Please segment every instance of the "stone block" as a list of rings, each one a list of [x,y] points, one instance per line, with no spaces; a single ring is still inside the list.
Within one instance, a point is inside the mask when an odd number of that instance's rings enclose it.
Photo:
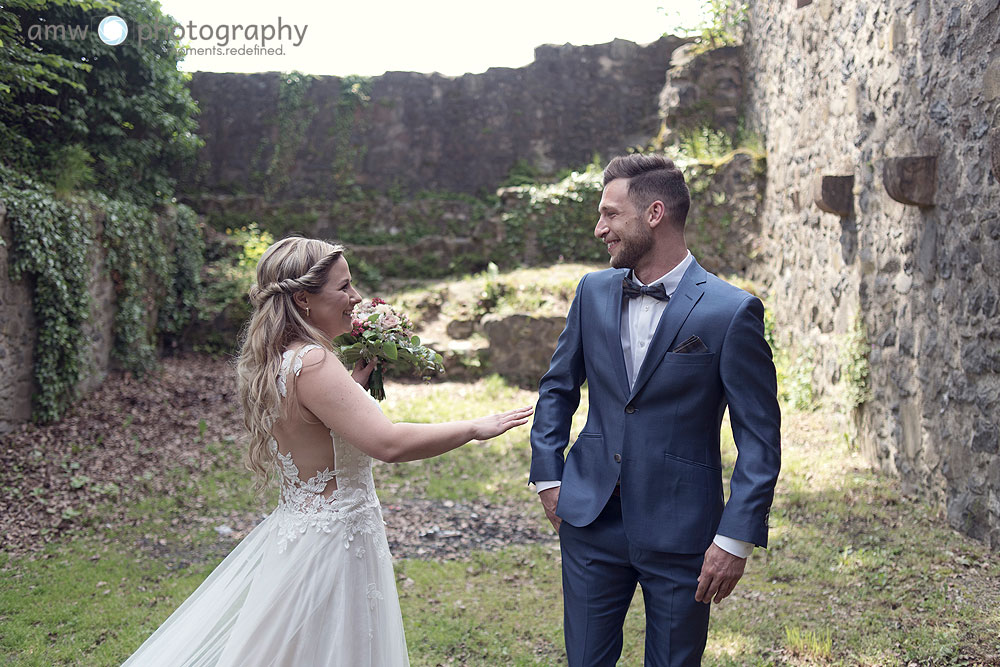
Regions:
[[[983,78],[983,92],[986,99],[991,101],[1000,98],[1000,56],[992,60],[985,70]]]
[[[842,217],[850,217],[853,213],[853,199],[854,175],[818,175],[815,179],[813,185],[813,200],[817,207],[826,212],[833,213]]]
[[[450,320],[446,326],[446,331],[451,338],[460,340],[469,339],[476,330],[478,324],[478,320]]]
[[[33,356],[35,333],[35,322],[30,288],[25,280],[12,281],[9,272],[9,251],[14,239],[6,215],[6,206],[0,201],[0,407],[0,433],[6,432],[31,418],[31,398],[34,391]]]
[[[883,183],[888,194],[895,200],[904,204],[925,207],[934,206],[937,181],[937,156],[912,156],[886,159],[883,170]]]
[[[829,21],[833,12],[833,4],[832,0],[818,0],[816,4],[822,18],[824,22]]]
[[[515,314],[510,316],[488,315],[482,319],[482,327],[489,342],[489,358],[491,370],[512,381],[528,387],[537,387],[538,381],[547,370],[559,336],[565,325],[565,317],[535,317],[524,314]]]
[[[991,157],[991,162],[993,177],[996,182],[1000,183],[1000,127],[996,127],[991,130],[989,134],[989,142]]]
[[[897,50],[907,40],[905,23],[901,19],[897,18],[891,24],[888,30],[886,41],[887,46],[889,51]]]
[[[665,143],[674,143],[682,134],[708,126],[734,137],[739,126],[741,108],[744,95],[742,68],[742,46],[729,46],[700,52],[691,45],[684,45],[674,50],[664,85],[660,92],[658,115],[662,119],[661,138]]]

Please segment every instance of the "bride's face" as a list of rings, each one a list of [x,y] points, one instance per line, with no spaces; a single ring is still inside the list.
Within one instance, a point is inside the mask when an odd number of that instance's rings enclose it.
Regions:
[[[352,279],[347,261],[342,256],[330,268],[327,281],[321,290],[314,294],[303,293],[303,302],[309,309],[308,321],[319,328],[331,338],[352,331],[352,313],[354,306],[361,301],[361,296],[352,284]]]

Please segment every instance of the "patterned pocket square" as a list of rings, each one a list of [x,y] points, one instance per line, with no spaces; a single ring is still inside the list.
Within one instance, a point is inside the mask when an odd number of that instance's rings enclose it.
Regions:
[[[710,351],[698,336],[691,336],[691,337],[682,342],[673,349],[672,352],[685,354],[696,353],[706,353]]]

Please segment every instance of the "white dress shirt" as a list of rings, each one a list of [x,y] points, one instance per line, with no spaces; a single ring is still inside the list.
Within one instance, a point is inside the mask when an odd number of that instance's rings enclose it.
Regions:
[[[634,385],[635,379],[648,351],[649,345],[668,302],[645,294],[632,299],[623,297],[623,306],[621,316],[621,342],[630,389]],[[662,283],[668,297],[673,294],[687,269],[694,260],[689,251],[685,258],[666,274],[649,284]],[[724,550],[738,557],[745,558],[752,552],[754,544],[716,534],[713,542]],[[536,491],[539,492],[562,485],[560,481],[540,481],[535,483]],[[639,285],[644,284],[632,273],[631,278]]]

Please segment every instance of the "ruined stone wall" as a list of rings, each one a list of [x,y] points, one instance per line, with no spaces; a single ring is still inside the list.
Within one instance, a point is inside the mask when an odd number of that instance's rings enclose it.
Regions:
[[[340,198],[354,185],[383,191],[394,187],[410,193],[424,190],[475,193],[495,191],[519,159],[546,173],[589,163],[596,151],[607,158],[634,144],[644,145],[657,131],[657,97],[672,50],[685,42],[667,36],[647,46],[621,40],[595,46],[539,46],[533,63],[521,68],[492,68],[484,73],[457,77],[394,71],[364,82],[330,76],[313,77],[304,83],[288,79],[283,83],[279,73],[251,74],[195,73],[190,88],[201,109],[199,135],[206,141],[198,171],[186,175],[181,191],[190,197],[201,194],[266,195],[271,199]]]
[[[754,277],[768,285],[779,333],[796,349],[813,355],[816,385],[827,391],[844,391],[848,369],[857,362],[844,342],[857,321],[867,330],[871,398],[857,412],[857,436],[865,454],[884,469],[899,475],[907,488],[940,504],[954,527],[1000,548],[1000,182],[991,166],[990,129],[997,127],[1000,105],[1000,3],[996,0],[841,0],[759,0],[751,4],[745,44],[749,122],[765,136],[768,180],[762,219],[761,252]],[[906,164],[893,159],[914,155],[935,158]]]
[[[35,334],[34,319],[32,311],[30,286],[24,281],[12,282],[9,277],[9,255],[12,242],[12,236],[4,204],[0,200],[0,433],[9,430],[13,425],[26,421],[31,416],[31,398],[34,386],[32,372]]]
[[[0,201],[0,331],[0,434],[31,418],[32,399],[35,389],[33,362],[38,333],[33,311],[32,287],[27,279],[11,280],[9,270],[10,252],[13,240],[4,202]],[[107,267],[106,253],[100,243],[90,245],[88,257],[89,272],[88,291],[90,302],[90,315],[82,327],[81,348],[81,376],[77,391],[85,394],[101,384],[112,366],[113,325],[116,307],[114,286]],[[92,220],[94,227],[93,238],[99,238],[102,230],[103,213],[95,210]]]

